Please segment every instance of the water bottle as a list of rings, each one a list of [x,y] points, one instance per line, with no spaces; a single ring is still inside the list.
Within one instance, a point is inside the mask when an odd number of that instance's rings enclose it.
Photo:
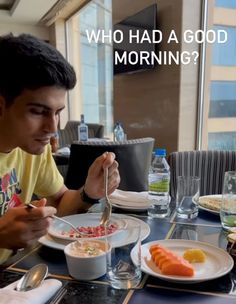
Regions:
[[[85,123],[84,120],[84,116],[85,115],[81,114],[81,119],[80,123],[78,127],[78,140],[81,141],[87,141],[88,139],[88,127]]]
[[[148,209],[148,215],[152,217],[165,218],[169,213],[169,201],[170,195],[169,197],[170,175],[170,168],[165,157],[166,157],[166,149],[156,149],[154,158],[151,165],[149,172],[148,181],[148,192],[149,200],[151,205]]]
[[[124,130],[121,124],[122,123],[117,122],[115,125],[114,130],[114,141],[116,141],[121,142],[125,140],[125,135]]]

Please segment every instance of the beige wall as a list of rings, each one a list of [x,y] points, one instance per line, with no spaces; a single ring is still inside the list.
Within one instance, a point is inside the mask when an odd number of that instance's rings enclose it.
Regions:
[[[195,148],[195,142],[197,107],[197,93],[196,89],[197,81],[197,68],[193,69],[184,69],[180,66],[176,65],[161,65],[152,70],[126,75],[116,75],[114,78],[114,121],[122,121],[129,138],[135,138],[149,136],[155,137],[155,146],[161,147],[165,147],[169,153],[178,150],[190,150]],[[195,23],[189,18],[181,19],[187,13],[182,10],[183,0],[138,0],[134,1],[130,0],[113,0],[113,19],[115,23],[154,3],[157,3],[158,11],[158,25],[165,38],[173,28],[179,38],[181,36],[182,28]],[[159,50],[180,51],[182,48],[181,44],[167,44],[164,38]],[[195,118],[190,127],[187,123],[180,125],[180,121],[190,116]],[[184,102],[184,111],[180,110],[180,100]],[[200,12],[192,10],[195,13],[194,18],[198,18]],[[188,90],[185,90],[183,85],[181,85],[181,81],[187,86]],[[202,2],[195,0],[187,0],[190,2]],[[189,107],[187,101],[190,101]]]
[[[13,23],[2,23],[0,18],[0,35],[3,35],[11,33],[18,35],[22,33],[27,33],[33,35],[37,37],[45,40],[49,40],[49,30],[47,27],[41,26],[32,25],[28,25]]]

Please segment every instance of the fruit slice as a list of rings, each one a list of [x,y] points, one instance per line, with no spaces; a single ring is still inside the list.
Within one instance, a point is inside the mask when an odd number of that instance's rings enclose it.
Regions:
[[[162,246],[158,244],[154,245],[152,245],[149,250],[149,251],[151,255],[152,259],[156,265],[161,271],[162,274],[170,275],[189,276],[193,276],[194,274],[194,269],[192,265],[186,260],[173,252]]]
[[[187,263],[184,263],[177,260],[172,260],[163,264],[163,265],[161,270],[162,274],[169,275],[188,276],[193,276],[194,274],[194,270],[191,264]]]
[[[197,262],[201,263],[205,262],[206,258],[206,256],[204,252],[200,249],[196,249],[198,248],[194,249],[189,249],[184,252],[183,258],[191,263],[197,263]]]

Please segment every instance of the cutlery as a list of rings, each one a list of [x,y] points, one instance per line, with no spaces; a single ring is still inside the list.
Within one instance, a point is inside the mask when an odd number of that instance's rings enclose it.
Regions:
[[[110,218],[112,210],[112,206],[110,200],[108,196],[108,168],[105,168],[104,171],[104,176],[105,194],[105,207],[102,214],[100,221],[100,225],[106,225],[108,222]]]
[[[83,237],[89,236],[90,235],[83,232],[80,232],[77,227],[72,224],[73,223],[68,222],[68,221],[56,216],[57,215],[54,215],[50,216],[54,219],[55,219],[64,223],[70,226],[76,233],[82,237]],[[37,208],[37,207],[30,203],[26,205],[28,206],[26,207],[31,208],[35,208],[33,209]]]
[[[19,280],[15,289],[18,291],[28,291],[35,288],[39,286],[43,280],[44,280],[48,273],[48,268],[46,264],[38,264],[28,270],[23,277]]]
[[[67,292],[67,289],[65,288],[61,288],[58,292],[49,303],[50,304],[56,304],[60,303],[60,302]]]

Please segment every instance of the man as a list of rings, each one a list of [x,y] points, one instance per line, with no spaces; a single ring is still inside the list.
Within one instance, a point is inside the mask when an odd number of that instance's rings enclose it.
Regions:
[[[60,113],[65,106],[66,93],[75,86],[76,78],[74,70],[58,51],[48,44],[29,35],[24,34],[17,37],[10,35],[0,37],[0,64],[1,68],[0,79],[0,213],[0,262],[5,261],[10,253],[9,249],[18,249],[29,245],[46,233],[51,217],[56,211],[59,216],[86,211],[91,205],[104,195],[103,172],[106,167],[109,171],[109,193],[113,192],[119,184],[120,179],[118,171],[118,165],[112,152],[99,156],[90,167],[84,187],[78,190],[68,190],[65,186],[62,178],[58,171],[52,158],[50,146],[50,138],[56,131]],[[34,203],[39,207],[34,209],[26,208],[24,205],[30,202],[33,194],[43,199]]]

